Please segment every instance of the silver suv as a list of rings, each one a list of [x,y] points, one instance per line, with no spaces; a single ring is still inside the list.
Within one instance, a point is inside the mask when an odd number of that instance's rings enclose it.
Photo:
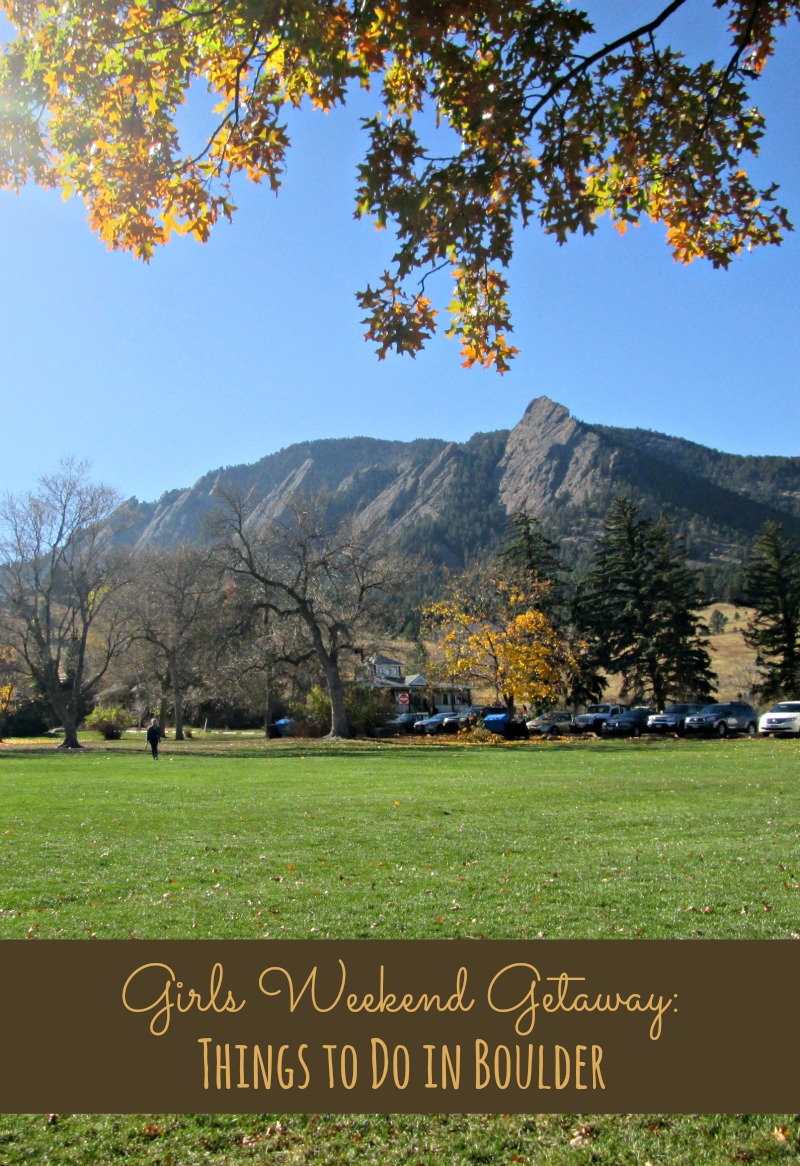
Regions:
[[[755,709],[748,704],[740,702],[708,704],[698,713],[685,719],[684,730],[687,735],[694,733],[723,737],[740,732],[746,733],[750,736],[755,736],[757,732],[758,716]]]
[[[648,717],[648,732],[683,734],[687,717],[700,713],[704,706],[699,703],[676,703],[668,706],[661,712]]]

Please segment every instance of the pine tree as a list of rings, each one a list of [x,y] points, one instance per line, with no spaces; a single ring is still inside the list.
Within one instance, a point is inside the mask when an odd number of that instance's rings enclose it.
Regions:
[[[561,561],[558,544],[544,533],[539,519],[522,510],[510,516],[506,530],[506,541],[499,551],[497,557],[502,568],[518,576],[525,587],[540,596],[540,608],[556,623],[563,622],[565,595],[566,590],[564,576],[568,570]]]
[[[788,536],[778,523],[770,521],[764,527],[754,543],[753,556],[747,567],[748,600],[757,610],[743,634],[747,644],[756,649],[756,663],[761,679],[758,690],[766,697],[795,696],[800,689],[800,546]]]
[[[576,589],[568,580],[572,570],[562,562],[559,543],[544,533],[540,519],[522,510],[512,514],[507,524],[504,542],[496,556],[502,570],[517,580],[519,586],[535,595],[539,607],[556,629],[568,648],[572,663],[563,692],[568,707],[575,708],[601,699],[608,680],[597,668],[596,655],[578,629],[574,616]]]
[[[709,627],[712,634],[717,635],[722,634],[728,621],[728,617],[719,609],[715,609],[712,613],[709,622]]]
[[[671,699],[706,699],[713,690],[716,678],[711,670],[704,626],[695,611],[702,601],[698,574],[686,566],[680,541],[663,515],[658,521],[640,517],[640,507],[626,498],[619,498],[613,503],[596,548],[595,565],[588,578],[582,602],[582,618],[593,639],[598,662],[604,667],[623,676],[623,694],[636,702],[648,696],[660,709]]]

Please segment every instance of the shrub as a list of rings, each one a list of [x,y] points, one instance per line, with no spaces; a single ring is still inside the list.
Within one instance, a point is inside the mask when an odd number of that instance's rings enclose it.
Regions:
[[[315,685],[309,692],[304,701],[295,701],[290,704],[290,715],[294,721],[294,735],[302,737],[323,736],[330,730],[331,718],[331,707],[329,698],[320,686]]]
[[[369,734],[382,725],[395,712],[393,701],[387,693],[352,684],[345,690],[345,705],[350,732],[356,737]],[[323,736],[330,731],[331,719],[331,705],[328,696],[320,686],[313,686],[304,701],[293,702],[290,707],[291,714],[295,722],[295,736]]]
[[[40,699],[35,698],[21,704],[11,713],[6,717],[3,727],[5,734],[12,737],[37,737],[45,735],[51,729],[52,721],[46,707]]]
[[[393,699],[388,693],[359,686],[352,686],[345,691],[345,702],[350,730],[355,735],[369,735],[385,724],[386,720],[396,713]]]
[[[128,711],[120,706],[97,706],[87,718],[85,723],[87,728],[100,732],[106,740],[116,740],[120,738],[123,730],[133,725],[135,719]]]

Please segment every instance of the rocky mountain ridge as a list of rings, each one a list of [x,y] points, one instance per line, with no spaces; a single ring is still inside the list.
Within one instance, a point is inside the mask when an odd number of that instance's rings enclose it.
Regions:
[[[203,538],[203,521],[216,504],[216,487],[235,488],[252,496],[256,518],[278,514],[295,492],[326,489],[336,506],[356,513],[364,527],[442,566],[461,567],[497,542],[510,515],[522,509],[540,518],[548,531],[562,542],[567,560],[577,561],[591,544],[612,499],[621,494],[634,498],[647,513],[667,512],[685,536],[692,559],[700,563],[737,561],[767,518],[779,521],[793,534],[800,536],[800,458],[752,457],[722,453],[683,439],[648,431],[587,424],[572,417],[567,408],[543,396],[533,399],[513,430],[477,434],[464,444],[435,439],[400,442],[359,437],[300,442],[252,464],[219,469],[205,475],[189,489],[169,491],[154,503],[124,502],[128,537],[137,547]]]

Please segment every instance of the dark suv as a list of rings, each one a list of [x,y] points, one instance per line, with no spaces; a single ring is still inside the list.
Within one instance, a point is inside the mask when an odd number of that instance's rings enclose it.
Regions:
[[[651,706],[638,706],[609,718],[604,721],[601,727],[601,736],[605,738],[615,736],[627,736],[638,737],[648,729],[648,719],[655,711]]]
[[[741,732],[755,737],[757,730],[758,716],[754,707],[742,702],[730,702],[706,705],[699,713],[686,717],[684,724],[684,732],[688,735],[695,733],[722,737]]]

